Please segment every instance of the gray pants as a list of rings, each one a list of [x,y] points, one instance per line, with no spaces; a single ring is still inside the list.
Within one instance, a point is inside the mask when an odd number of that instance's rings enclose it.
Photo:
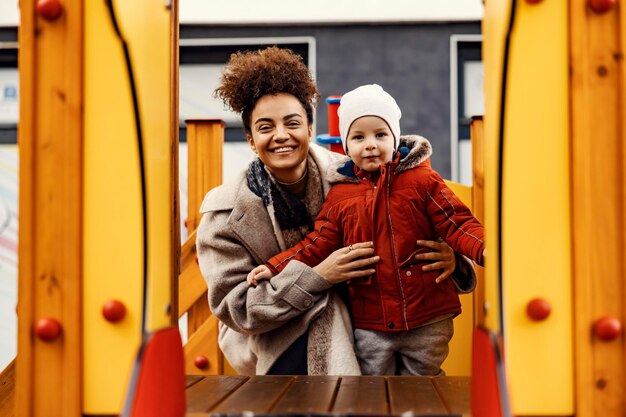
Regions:
[[[403,332],[385,332],[362,329],[354,329],[356,355],[363,375],[396,375],[396,353],[399,353],[398,371],[402,375],[439,376],[446,375],[440,367],[447,356],[449,351],[448,344],[452,337],[454,331],[452,317]]]

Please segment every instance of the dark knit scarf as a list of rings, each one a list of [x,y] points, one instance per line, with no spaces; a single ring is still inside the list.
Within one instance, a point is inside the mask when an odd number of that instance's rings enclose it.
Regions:
[[[266,206],[272,206],[278,224],[281,229],[286,246],[290,247],[296,244],[313,229],[314,220],[321,208],[323,201],[323,191],[321,177],[318,166],[309,154],[307,161],[308,176],[304,200],[300,200],[277,182],[267,170],[261,160],[257,158],[249,165],[247,173],[247,181],[249,189],[255,194],[261,198]]]

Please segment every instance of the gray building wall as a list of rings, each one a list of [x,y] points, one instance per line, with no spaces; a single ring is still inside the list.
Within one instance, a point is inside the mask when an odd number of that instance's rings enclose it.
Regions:
[[[404,134],[420,134],[430,139],[434,150],[432,160],[433,167],[446,178],[450,178],[450,36],[454,34],[481,34],[480,22],[452,22],[448,23],[423,23],[395,25],[388,24],[380,25],[271,26],[247,27],[181,26],[180,39],[197,38],[274,37],[297,36],[313,36],[316,40],[316,79],[323,98],[344,93],[362,84],[378,83],[395,97],[402,110],[401,129]],[[317,118],[317,134],[327,132],[327,105],[322,101],[318,107]]]

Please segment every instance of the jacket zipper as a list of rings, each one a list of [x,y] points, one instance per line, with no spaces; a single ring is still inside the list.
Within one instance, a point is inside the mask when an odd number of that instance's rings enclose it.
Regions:
[[[389,169],[387,166],[386,178],[387,188],[386,193],[387,199],[387,218],[389,226],[391,237],[391,246],[393,262],[393,266],[396,273],[397,279],[400,286],[402,301],[402,307],[404,323],[405,330],[409,330],[408,325],[406,304],[406,300],[399,268],[397,264],[397,258],[395,248],[395,239],[392,222],[391,216],[390,201],[390,178]]]

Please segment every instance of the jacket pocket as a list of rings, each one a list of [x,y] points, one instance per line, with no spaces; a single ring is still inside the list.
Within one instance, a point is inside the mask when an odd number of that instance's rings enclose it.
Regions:
[[[440,274],[441,270],[427,271],[422,271],[422,266],[428,264],[423,262],[401,269],[403,288],[406,303],[407,321],[420,321],[427,317],[434,317],[441,313],[444,313],[458,303],[458,298],[455,285],[450,277],[439,283],[434,282]]]
[[[409,267],[412,265],[420,264],[421,266],[425,265],[430,261],[419,261],[414,258],[416,254],[431,252],[431,249],[427,247],[417,247],[414,251],[410,253],[410,255],[400,262],[399,267],[400,269]]]
[[[379,286],[375,276],[371,276],[364,279],[352,279],[348,286],[350,295],[351,313],[355,322],[379,322],[382,318],[382,310]]]
[[[427,303],[430,301],[427,296],[425,283],[424,272],[420,270],[425,263],[419,262],[421,263],[414,262],[412,265],[407,262],[407,266],[400,269],[400,274],[406,306],[407,319],[411,321],[420,319],[428,307]]]

